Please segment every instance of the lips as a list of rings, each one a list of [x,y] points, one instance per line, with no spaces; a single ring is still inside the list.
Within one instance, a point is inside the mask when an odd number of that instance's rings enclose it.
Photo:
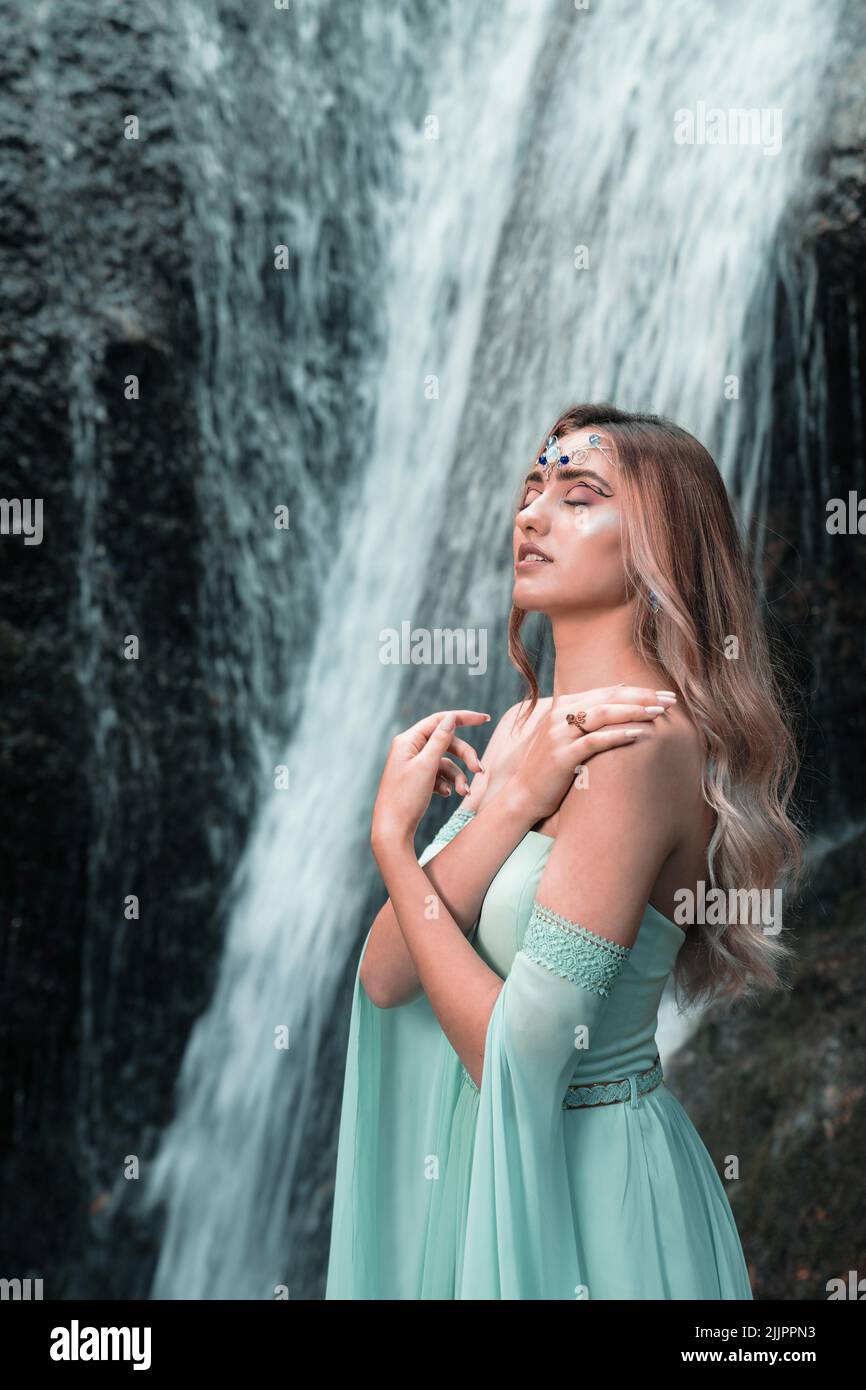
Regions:
[[[534,563],[552,563],[551,557],[547,556],[540,548],[533,543],[523,543],[520,547],[518,553],[518,563],[527,560]]]

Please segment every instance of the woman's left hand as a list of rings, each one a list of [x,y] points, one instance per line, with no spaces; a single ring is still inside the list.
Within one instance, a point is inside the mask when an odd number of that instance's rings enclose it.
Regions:
[[[371,842],[375,854],[377,846],[402,841],[411,843],[420,821],[435,790],[448,795],[452,781],[464,795],[470,790],[462,769],[445,756],[446,752],[453,752],[475,771],[484,771],[480,759],[470,744],[455,735],[456,726],[486,723],[490,718],[490,714],[469,710],[434,713],[394,737],[380,782],[372,817]]]

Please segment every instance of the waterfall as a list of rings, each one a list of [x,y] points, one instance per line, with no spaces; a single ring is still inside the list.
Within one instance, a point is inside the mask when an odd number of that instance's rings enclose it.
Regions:
[[[301,1141],[324,1104],[331,1116],[340,1091],[346,1018],[335,1016],[334,996],[359,943],[372,882],[367,836],[373,795],[391,734],[427,712],[460,701],[498,716],[517,693],[505,654],[505,625],[510,599],[510,512],[515,488],[541,434],[564,405],[597,397],[670,415],[709,445],[727,479],[739,479],[744,515],[760,517],[771,419],[772,320],[768,269],[782,220],[802,195],[819,111],[821,68],[832,41],[835,7],[792,0],[778,13],[754,1],[594,0],[589,9],[513,0],[492,7],[404,2],[377,17],[382,68],[366,72],[369,85],[411,68],[377,124],[350,132],[361,148],[389,141],[380,195],[367,204],[384,249],[377,271],[378,314],[370,348],[371,431],[368,438],[345,416],[304,463],[280,389],[298,385],[288,364],[276,367],[263,392],[232,323],[253,324],[260,286],[230,284],[231,245],[222,241],[215,273],[199,275],[195,299],[213,365],[201,389],[214,490],[228,514],[244,513],[273,483],[244,473],[244,440],[234,418],[247,388],[264,402],[272,448],[284,461],[286,492],[304,518],[297,585],[315,609],[315,630],[284,684],[293,730],[284,748],[261,740],[270,765],[256,821],[236,877],[212,1003],[192,1034],[179,1078],[177,1114],[162,1138],[145,1201],[164,1207],[164,1232],[153,1297],[273,1298],[276,1285],[309,1297],[298,1246],[308,1235],[309,1207],[296,1201],[302,1183],[315,1192]],[[181,5],[190,108],[209,112],[196,126],[199,174],[211,172],[205,215],[229,234],[213,200],[233,182],[234,70],[200,4]],[[352,24],[316,3],[306,6],[304,42],[282,52],[276,27],[262,28],[262,83],[283,81],[286,108],[330,83],[335,64],[352,60]],[[388,666],[381,663],[379,633],[407,621],[417,627],[480,628],[491,635],[484,678],[451,666]],[[675,112],[751,107],[782,111],[782,147],[675,143]],[[263,623],[255,610],[271,602],[249,554],[228,585],[205,583],[212,604],[238,601],[238,623]],[[327,156],[296,118],[292,131],[301,184],[330,180]],[[338,244],[346,272],[366,294],[371,270]],[[288,788],[275,786],[277,765],[288,769]],[[280,1026],[288,1028],[289,1049],[274,1046]]]

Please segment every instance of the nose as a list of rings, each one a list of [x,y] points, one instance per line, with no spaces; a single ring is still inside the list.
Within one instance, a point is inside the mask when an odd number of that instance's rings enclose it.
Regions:
[[[543,495],[536,498],[517,514],[516,521],[519,529],[524,532],[532,531],[537,534],[544,534],[549,528],[549,520],[543,507]]]

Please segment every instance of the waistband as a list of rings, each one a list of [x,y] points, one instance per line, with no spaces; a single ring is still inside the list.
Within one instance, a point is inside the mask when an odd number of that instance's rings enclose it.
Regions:
[[[622,1078],[586,1084],[569,1084],[561,1108],[567,1110],[629,1101],[632,1108],[638,1108],[640,1097],[656,1088],[663,1081],[663,1070],[658,1052],[653,1064],[642,1072],[633,1072]],[[478,1087],[464,1066],[462,1070],[463,1080],[478,1094]]]
[[[575,1084],[569,1085],[562,1106],[564,1110],[629,1101],[633,1109],[638,1106],[640,1096],[656,1088],[663,1081],[663,1070],[658,1052],[653,1064],[643,1072],[633,1072],[623,1078],[583,1085]]]

